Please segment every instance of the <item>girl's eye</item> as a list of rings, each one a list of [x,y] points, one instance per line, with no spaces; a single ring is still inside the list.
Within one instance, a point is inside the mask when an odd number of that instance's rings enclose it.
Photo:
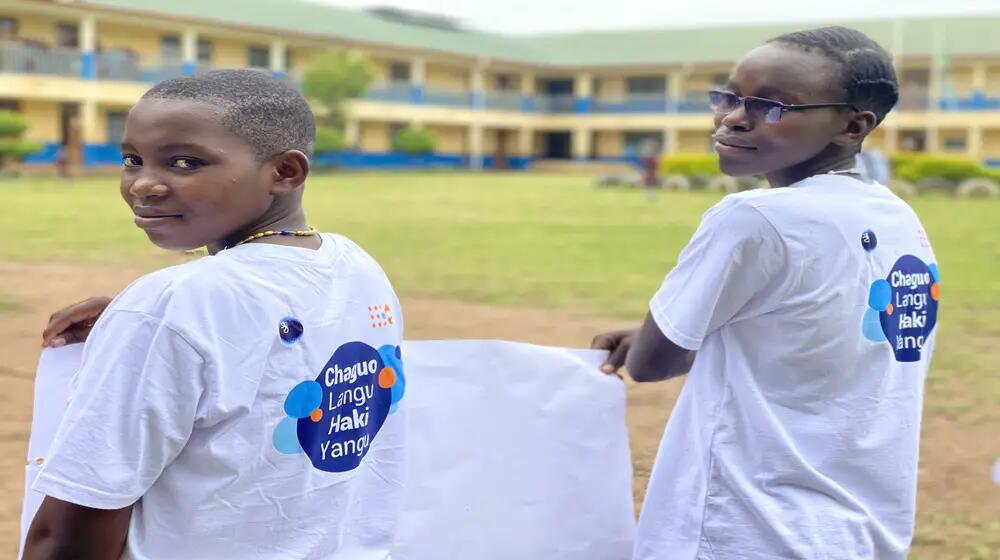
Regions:
[[[142,161],[138,156],[132,155],[125,155],[122,157],[123,167],[137,167],[142,165]]]
[[[195,169],[201,166],[201,162],[195,158],[177,157],[172,162],[173,167],[184,170],[190,170]]]

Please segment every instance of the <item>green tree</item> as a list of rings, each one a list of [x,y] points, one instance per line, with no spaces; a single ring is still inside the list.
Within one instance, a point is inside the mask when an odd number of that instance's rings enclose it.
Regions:
[[[418,129],[410,127],[400,130],[392,140],[392,150],[412,155],[422,155],[434,152],[436,141],[435,137],[428,131],[424,129]]]
[[[21,161],[25,157],[42,149],[42,144],[39,142],[23,140],[20,136],[28,129],[28,120],[18,112],[6,110],[0,110],[0,170],[10,161]]]
[[[367,55],[358,52],[330,51],[316,57],[305,74],[302,84],[303,95],[318,107],[318,124],[343,135],[346,121],[345,108],[345,101],[364,95],[374,78],[375,70],[373,63]]]

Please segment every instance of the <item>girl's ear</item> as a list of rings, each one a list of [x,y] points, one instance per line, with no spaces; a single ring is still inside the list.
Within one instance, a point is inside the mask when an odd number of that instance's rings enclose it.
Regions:
[[[277,196],[285,195],[303,185],[309,173],[309,161],[303,152],[296,150],[289,150],[272,158],[273,171],[274,175],[271,188],[271,194]]]
[[[877,126],[878,122],[877,116],[871,111],[852,111],[851,118],[846,121],[842,132],[833,138],[833,143],[840,146],[848,146],[861,144],[867,136]]]

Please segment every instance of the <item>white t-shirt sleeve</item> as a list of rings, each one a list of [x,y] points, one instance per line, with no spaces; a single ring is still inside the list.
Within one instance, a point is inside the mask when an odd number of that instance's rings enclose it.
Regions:
[[[786,249],[776,230],[760,212],[741,198],[727,197],[705,214],[699,227],[688,244],[682,251],[676,264],[650,302],[650,314],[665,336],[677,345],[690,350],[699,349],[705,337],[731,320],[746,307],[753,297],[773,284],[786,263]]]
[[[33,488],[37,491],[64,501],[100,509],[120,509],[138,501],[185,446],[191,434],[205,389],[203,372],[206,362],[198,351],[179,334],[154,317],[141,312],[108,310],[92,333],[86,349],[84,363],[75,380],[75,388],[45,463]]]

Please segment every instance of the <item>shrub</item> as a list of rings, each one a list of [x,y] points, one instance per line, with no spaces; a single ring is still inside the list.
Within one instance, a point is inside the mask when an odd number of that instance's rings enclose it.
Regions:
[[[392,147],[394,151],[412,155],[420,155],[433,153],[435,148],[436,140],[434,136],[428,131],[424,129],[406,128],[399,131],[392,140]]]
[[[677,174],[689,177],[707,177],[721,174],[717,155],[713,153],[681,153],[662,156],[658,163],[658,171],[661,176]]]
[[[948,156],[917,154],[900,154],[890,158],[893,168],[893,175],[914,184],[919,184],[931,179],[942,179],[955,184],[970,178],[994,176],[998,173],[987,170],[975,159],[958,156]]]
[[[316,138],[314,152],[318,154],[323,153],[340,151],[346,147],[346,140],[343,133],[333,128],[322,126],[318,126],[316,132]]]

